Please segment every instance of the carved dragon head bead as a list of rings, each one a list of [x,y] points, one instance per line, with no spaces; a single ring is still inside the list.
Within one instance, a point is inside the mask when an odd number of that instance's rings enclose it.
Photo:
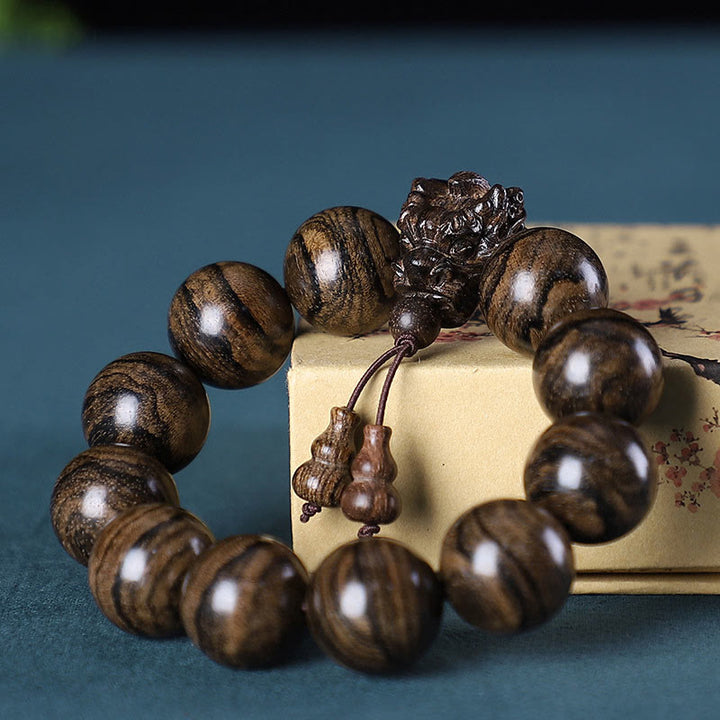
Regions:
[[[394,283],[398,293],[419,297],[436,307],[443,327],[452,327],[463,324],[473,312],[477,304],[478,274],[485,259],[508,237],[524,229],[525,214],[522,189],[492,185],[476,172],[463,171],[454,174],[447,180],[418,178],[413,181],[409,195],[401,210],[398,223],[402,256],[394,265]]]

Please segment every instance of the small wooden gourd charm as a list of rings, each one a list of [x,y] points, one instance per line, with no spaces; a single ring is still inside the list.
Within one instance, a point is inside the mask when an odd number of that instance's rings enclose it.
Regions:
[[[376,424],[367,424],[364,428],[364,441],[351,466],[352,481],[344,490],[341,501],[342,512],[351,520],[364,523],[358,533],[359,537],[371,536],[380,531],[379,525],[391,523],[399,516],[401,509],[401,498],[392,484],[397,474],[397,466],[390,452],[389,443],[392,431],[388,426]]]
[[[344,489],[352,479],[350,472],[350,462],[355,450],[354,434],[359,419],[357,414],[346,407],[332,407],[331,412],[331,420],[326,430],[313,441],[311,448],[311,459],[302,464],[295,472],[292,479],[293,490],[301,498],[307,501],[303,506],[303,512],[300,518],[302,522],[306,522],[323,507],[334,507],[338,505]]]

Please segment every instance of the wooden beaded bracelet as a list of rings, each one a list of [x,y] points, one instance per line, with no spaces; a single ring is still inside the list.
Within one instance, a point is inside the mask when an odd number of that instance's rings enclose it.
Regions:
[[[373,673],[403,670],[424,652],[439,630],[444,595],[466,621],[491,632],[506,633],[532,628],[553,616],[566,601],[574,575],[571,543],[609,542],[633,530],[649,510],[655,495],[654,465],[635,428],[657,405],[663,386],[661,354],[648,330],[628,316],[607,308],[607,278],[598,257],[580,238],[557,228],[526,228],[522,191],[491,184],[475,173],[461,172],[446,180],[416,179],[401,212],[397,228],[372,211],[348,206],[326,210],[305,221],[290,241],[285,260],[285,291],[268,273],[246,263],[224,262],[203,267],[186,279],[174,296],[169,310],[169,339],[177,359],[158,353],[132,353],[110,363],[93,379],[83,402],[83,428],[90,447],[68,463],[56,482],[50,503],[53,527],[66,552],[88,567],[91,592],[103,613],[124,631],[156,637],[186,633],[212,660],[235,667],[267,665],[279,658],[305,620],[315,640],[333,659],[353,669]],[[509,347],[534,356],[533,379],[538,399],[555,422],[542,434],[527,459],[524,478],[527,500],[496,500],[469,509],[447,530],[437,573],[403,544],[376,534],[399,515],[402,503],[393,483],[398,470],[389,449],[391,429],[382,423],[391,385],[401,361],[433,343],[442,327],[462,326],[477,307],[494,334]],[[330,426],[312,443],[311,458],[293,473],[292,488],[304,501],[302,520],[307,522],[324,507],[340,506],[347,518],[360,523],[359,538],[332,551],[310,577],[290,548],[266,536],[238,535],[217,542],[202,521],[181,508],[172,473],[187,465],[203,447],[211,416],[203,382],[225,388],[246,388],[267,379],[285,363],[295,332],[291,303],[318,330],[350,336],[372,332],[388,321],[395,344],[368,368],[345,406],[332,408]],[[356,452],[355,433],[360,420],[353,407],[369,379],[390,361],[374,423],[364,424],[362,447]]]

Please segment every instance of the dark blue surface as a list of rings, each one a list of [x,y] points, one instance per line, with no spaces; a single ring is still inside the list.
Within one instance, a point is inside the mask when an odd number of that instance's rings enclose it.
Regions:
[[[486,639],[448,613],[440,641],[410,676],[392,679],[364,678],[334,666],[307,641],[290,665],[273,671],[238,673],[214,665],[184,640],[154,643],[123,635],[100,616],[86,588],[84,571],[64,555],[51,532],[47,508],[53,481],[64,464],[84,447],[79,419],[82,396],[94,373],[118,355],[137,350],[168,351],[164,319],[172,292],[188,273],[209,262],[231,258],[256,263],[280,278],[284,248],[299,223],[318,209],[343,203],[368,206],[394,219],[415,175],[445,176],[459,169],[475,169],[494,181],[523,186],[531,220],[719,223],[717,196],[720,34],[678,29],[637,34],[609,31],[521,34],[259,36],[189,42],[152,41],[87,44],[59,56],[27,51],[0,52],[0,239],[4,273],[0,284],[3,406],[0,424],[0,716],[87,717],[273,717],[292,712],[294,717],[459,717],[672,717],[716,708],[720,637],[717,598],[573,598],[557,620],[535,633],[512,639]],[[268,532],[289,540],[286,396],[282,372],[263,386],[239,393],[210,390],[214,423],[204,452],[177,480],[184,504],[205,519],[218,536],[247,531]]]

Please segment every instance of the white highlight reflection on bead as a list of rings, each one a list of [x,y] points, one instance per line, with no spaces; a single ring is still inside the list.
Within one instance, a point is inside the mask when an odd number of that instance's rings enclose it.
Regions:
[[[601,286],[600,277],[596,268],[589,260],[583,260],[578,267],[578,271],[584,282],[590,295],[596,294],[599,290]]]
[[[190,540],[190,545],[195,555],[200,555],[206,547],[205,543],[201,539],[201,538],[197,536],[193,536]]]
[[[630,442],[626,448],[627,453],[639,477],[643,478],[648,476],[649,461],[645,452],[641,446],[634,442]]]
[[[337,281],[341,273],[339,253],[331,251],[322,253],[315,259],[315,270],[317,278],[320,284],[331,284]]]
[[[546,527],[543,531],[542,537],[545,544],[549,551],[551,556],[557,565],[565,565],[567,561],[567,555],[566,546],[562,539],[554,529],[550,527]]]
[[[360,582],[352,581],[346,584],[340,597],[340,608],[343,615],[349,618],[357,618],[365,615],[367,608],[367,594],[364,586]]]
[[[474,574],[490,577],[496,576],[498,573],[499,547],[494,541],[484,541],[477,545],[472,557],[472,566]]]
[[[565,378],[569,383],[576,385],[582,385],[587,384],[590,376],[590,359],[588,354],[581,352],[573,352],[568,357],[564,372]]]
[[[559,463],[557,470],[557,479],[558,485],[564,489],[571,490],[576,490],[580,488],[583,476],[583,463],[579,458],[571,456],[564,456]]]
[[[656,370],[657,366],[656,359],[648,345],[641,338],[636,338],[633,344],[635,352],[636,352],[645,371],[648,375],[652,376]]]
[[[220,334],[223,329],[224,323],[222,310],[216,306],[208,305],[202,308],[199,321],[199,329],[202,334],[212,336],[216,336]]]
[[[142,578],[146,568],[147,555],[145,550],[141,548],[132,548],[125,557],[121,566],[120,575],[123,580],[130,582],[137,582]]]
[[[534,297],[535,287],[535,278],[533,273],[529,271],[519,271],[513,279],[513,299],[515,302],[528,303],[532,303]]]
[[[120,426],[132,426],[136,425],[139,406],[139,400],[135,395],[127,393],[119,396],[115,409],[115,423]]]
[[[211,600],[212,610],[220,614],[229,614],[233,612],[236,606],[237,600],[237,587],[235,582],[229,579],[225,579],[218,582],[214,589]]]
[[[83,515],[88,518],[99,518],[103,516],[106,503],[107,488],[100,486],[92,486],[85,494],[83,498],[81,511]]]

